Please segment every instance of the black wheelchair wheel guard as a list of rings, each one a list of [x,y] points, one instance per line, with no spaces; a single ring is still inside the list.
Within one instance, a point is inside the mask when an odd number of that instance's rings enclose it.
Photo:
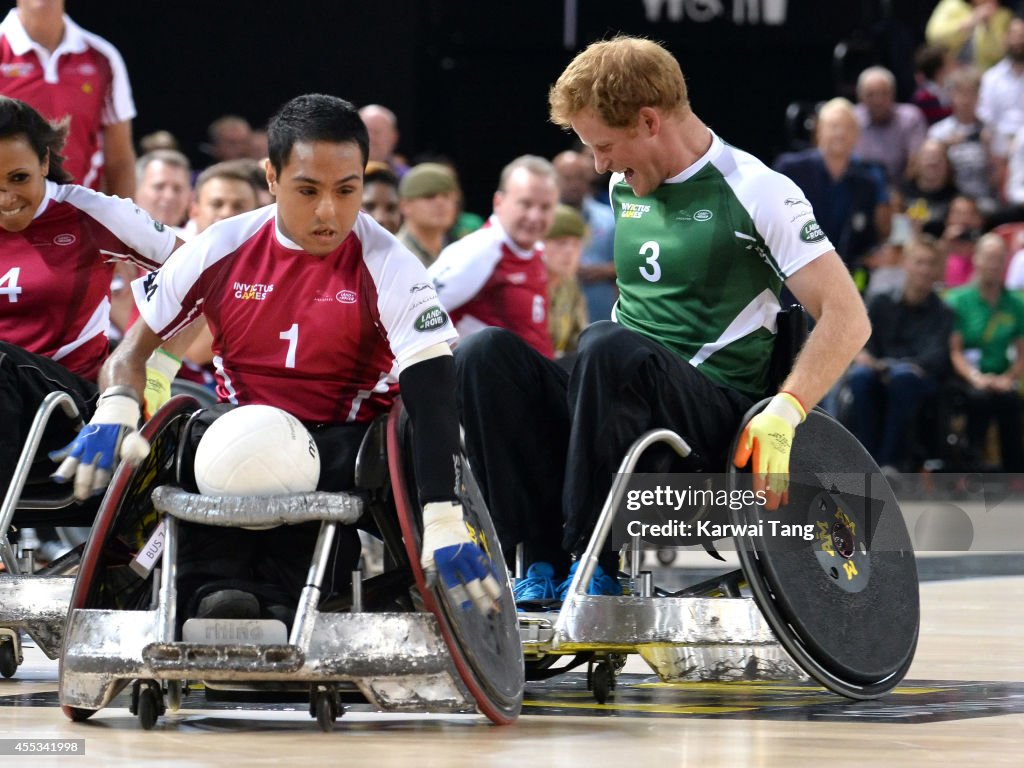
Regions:
[[[150,442],[150,454],[136,467],[121,464],[115,472],[101,503],[87,542],[73,590],[69,611],[79,608],[143,610],[149,609],[153,593],[153,575],[143,578],[130,568],[131,561],[147,542],[159,523],[159,517],[150,500],[151,491],[158,485],[175,483],[176,457],[181,432],[190,416],[199,406],[191,396],[180,395],[171,398],[139,431]],[[75,721],[88,718],[89,710],[63,706],[64,714]]]
[[[789,503],[772,513],[757,505],[729,511],[733,523],[749,526],[761,522],[764,533],[736,536],[737,553],[756,602],[783,646],[809,675],[830,690],[853,699],[873,699],[888,693],[903,679],[913,659],[919,633],[920,613],[917,570],[912,545],[898,502],[872,458],[854,436],[823,411],[813,410],[797,430],[790,458]],[[793,537],[785,541],[769,535],[771,519],[795,525],[813,525],[813,541]],[[729,464],[734,486],[744,486],[750,481]],[[752,408],[743,418],[743,426],[768,403],[766,399]],[[743,429],[739,429],[730,452],[732,457]]]
[[[514,722],[521,710],[524,684],[524,664],[516,609],[497,535],[480,491],[464,457],[461,461],[461,487],[459,495],[468,522],[482,548],[489,557],[497,580],[502,589],[498,611],[485,618],[474,608],[466,610],[449,602],[445,590],[438,586],[428,589],[420,560],[420,549],[422,532],[412,458],[411,424],[399,400],[391,411],[388,422],[388,461],[396,508],[416,586],[426,607],[437,619],[443,637],[464,683],[474,698],[481,713],[498,725]]]

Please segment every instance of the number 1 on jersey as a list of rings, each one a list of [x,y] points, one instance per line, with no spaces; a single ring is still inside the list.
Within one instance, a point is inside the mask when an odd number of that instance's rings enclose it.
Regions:
[[[287,340],[289,343],[285,364],[286,368],[295,368],[296,351],[299,335],[299,328],[297,323],[294,323],[288,330],[279,334],[279,337],[283,340]]]

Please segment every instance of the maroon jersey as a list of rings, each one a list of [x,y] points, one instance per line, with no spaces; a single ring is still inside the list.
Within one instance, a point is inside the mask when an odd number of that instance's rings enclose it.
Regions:
[[[56,361],[83,378],[94,380],[108,352],[109,298],[114,261],[130,260],[149,270],[158,267],[174,249],[175,233],[155,222],[130,201],[107,196],[77,185],[59,185],[47,180],[45,196],[30,226],[18,233],[0,229],[0,339]]]
[[[64,166],[77,183],[96,189],[100,189],[103,161],[101,136],[103,127],[133,119],[136,114],[126,69],[118,50],[102,38],[87,32],[65,16],[65,32],[60,44],[52,54],[29,38],[15,10],[11,10],[0,26],[0,94],[25,101],[50,120],[71,115],[69,135],[63,153],[67,160]]]
[[[429,269],[429,274],[434,281],[442,304],[452,315],[460,334],[466,335],[487,326],[503,327],[515,333],[546,357],[553,358],[553,347],[547,321],[547,272],[540,244],[529,250],[522,250],[510,240],[496,217],[492,216],[485,226],[446,247]]]
[[[205,315],[212,335],[219,400],[239,404],[267,404],[282,408],[308,423],[366,422],[388,409],[396,395],[399,369],[412,357],[432,345],[453,340],[457,335],[418,259],[366,214],[360,212],[352,232],[335,251],[322,257],[309,254],[286,237],[276,225],[276,204],[217,223],[181,247],[162,269],[132,283],[141,317],[161,337],[168,338],[201,313]]]

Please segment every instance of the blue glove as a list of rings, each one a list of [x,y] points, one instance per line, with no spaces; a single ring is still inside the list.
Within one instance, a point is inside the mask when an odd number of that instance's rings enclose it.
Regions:
[[[104,492],[120,458],[136,464],[149,454],[149,443],[136,432],[140,414],[139,404],[128,387],[115,386],[107,389],[101,397],[93,418],[66,447],[48,454],[51,460],[61,463],[51,478],[61,484],[74,478],[74,495],[80,502]]]
[[[442,585],[453,602],[468,610],[472,604],[482,614],[486,615],[498,609],[497,602],[501,594],[500,586],[491,569],[489,560],[479,546],[472,541],[462,515],[462,505],[449,502],[434,502],[424,505],[423,516],[424,528],[421,563],[426,575],[428,585],[432,586],[440,575]]]

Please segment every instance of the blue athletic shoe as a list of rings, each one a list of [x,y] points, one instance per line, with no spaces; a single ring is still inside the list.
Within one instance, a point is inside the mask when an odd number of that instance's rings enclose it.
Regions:
[[[546,562],[536,562],[529,566],[525,577],[516,583],[513,590],[515,602],[528,602],[554,600],[557,596],[555,585],[553,580],[554,572],[552,565]]]
[[[594,574],[586,594],[593,595],[618,596],[622,595],[622,589],[617,579],[606,574],[600,565],[596,565]],[[579,560],[571,565],[568,578],[557,587],[558,598],[564,602],[567,596],[574,575],[579,564]]]

